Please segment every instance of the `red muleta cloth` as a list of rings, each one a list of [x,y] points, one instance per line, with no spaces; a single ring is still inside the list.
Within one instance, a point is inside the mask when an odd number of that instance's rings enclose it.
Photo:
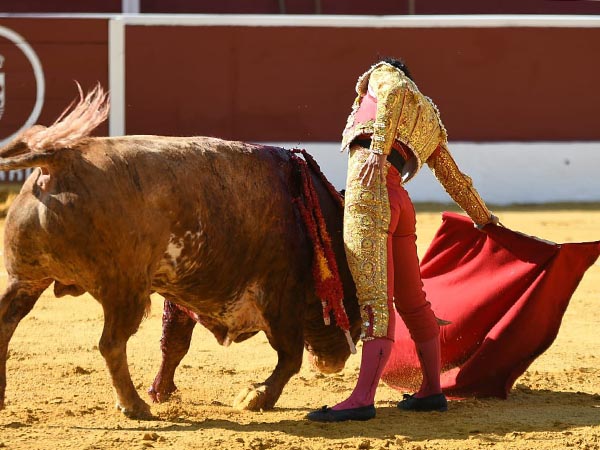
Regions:
[[[570,299],[585,272],[600,255],[600,241],[584,243],[553,244],[498,226],[486,226],[486,233],[475,229],[470,218],[452,213],[443,213],[443,222],[421,262],[421,271],[427,297],[437,317],[450,321],[451,325],[441,326],[442,372],[442,388],[447,395],[457,397],[473,396],[506,398],[514,382],[538,356],[542,354],[554,341]],[[401,390],[414,390],[421,381],[419,363],[412,340],[402,320],[397,314],[394,348],[383,374],[383,380],[392,387]]]

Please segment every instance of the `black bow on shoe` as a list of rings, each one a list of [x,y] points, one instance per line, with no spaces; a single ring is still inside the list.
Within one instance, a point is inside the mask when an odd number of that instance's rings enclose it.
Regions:
[[[332,408],[325,406],[318,410],[310,412],[306,417],[308,420],[320,422],[338,422],[351,420],[360,421],[364,421],[369,420],[375,417],[376,413],[374,405],[370,405],[362,407],[339,410],[333,410]]]
[[[439,412],[447,411],[447,400],[444,393],[431,395],[426,397],[418,398],[413,395],[405,394],[403,396],[403,400],[398,403],[397,407],[402,410],[409,411],[417,411],[421,412],[434,411],[441,411]]]

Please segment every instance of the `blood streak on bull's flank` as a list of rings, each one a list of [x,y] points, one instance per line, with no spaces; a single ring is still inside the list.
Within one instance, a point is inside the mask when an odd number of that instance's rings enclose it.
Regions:
[[[0,120],[1,120],[4,113],[5,97],[5,76],[4,72],[0,72]],[[3,69],[4,62],[4,58],[1,54],[0,57],[0,70]]]
[[[23,126],[12,134],[6,137],[0,137],[0,148],[9,142],[19,133],[35,124],[41,112],[43,106],[45,93],[45,81],[41,63],[34,50],[21,35],[6,27],[0,26],[0,36],[5,38],[17,46],[27,58],[32,67],[36,82],[36,99],[34,107],[31,113]],[[6,91],[10,92],[10,87],[3,84],[1,93],[3,98],[1,104],[3,108],[7,108],[7,96]]]

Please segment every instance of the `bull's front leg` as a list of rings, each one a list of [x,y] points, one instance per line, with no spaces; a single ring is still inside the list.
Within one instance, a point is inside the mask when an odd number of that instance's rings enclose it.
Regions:
[[[140,397],[135,388],[129,371],[126,350],[128,339],[137,331],[145,312],[146,307],[150,300],[148,295],[133,294],[129,296],[111,296],[109,301],[102,300],[105,319],[103,332],[99,344],[99,349],[105,360],[115,391],[117,399],[116,407],[124,413],[127,417],[139,419],[153,419],[149,406]]]
[[[5,404],[6,374],[6,366],[8,346],[12,336],[19,323],[31,310],[44,290],[48,287],[52,280],[48,280],[32,283],[21,282],[14,280],[9,280],[8,286],[0,299],[0,410],[4,408]]]
[[[162,402],[168,400],[169,396],[177,390],[174,380],[175,371],[182,359],[187,353],[189,349],[193,331],[196,321],[190,318],[190,316],[179,308],[171,301],[165,299],[162,322],[163,328],[161,340],[162,362],[159,370],[152,385],[148,391],[148,393],[154,402]]]
[[[301,367],[304,348],[301,316],[294,311],[287,311],[288,319],[284,320],[278,319],[271,322],[272,326],[271,333],[267,335],[271,345],[278,353],[278,362],[273,372],[264,382],[255,384],[242,390],[235,399],[233,406],[238,409],[251,410],[263,410],[272,409],[279,398],[283,389],[292,376],[299,372]]]

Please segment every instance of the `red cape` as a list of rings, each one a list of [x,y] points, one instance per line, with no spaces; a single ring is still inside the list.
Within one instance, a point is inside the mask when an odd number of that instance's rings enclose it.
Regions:
[[[482,232],[474,228],[471,220],[458,214],[443,213],[443,222],[421,262],[421,271],[426,294],[437,317],[453,322],[441,327],[442,371],[442,389],[449,396],[493,396],[506,398],[514,382],[538,356],[542,354],[554,341],[570,299],[585,272],[600,255],[600,241],[586,243],[554,244],[521,234],[499,226],[489,226]],[[414,390],[420,383],[421,378],[419,364],[414,345],[402,320],[397,316],[393,351],[382,378],[388,385],[401,390]]]

